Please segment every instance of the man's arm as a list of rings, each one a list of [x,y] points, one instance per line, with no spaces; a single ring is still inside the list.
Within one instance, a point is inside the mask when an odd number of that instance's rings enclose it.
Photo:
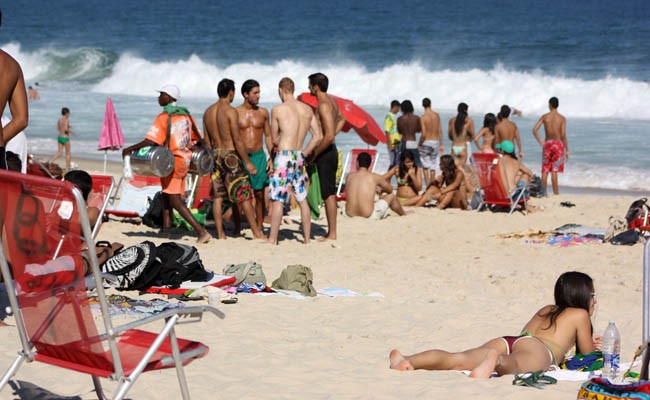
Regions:
[[[279,126],[279,119],[278,115],[280,111],[277,106],[272,109],[271,118],[271,128],[270,137],[272,146],[278,146],[280,141]],[[272,154],[272,148],[269,154]]]
[[[147,138],[133,145],[126,148],[122,150],[122,156],[123,158],[128,155],[135,151],[136,151],[146,146],[155,146],[158,144]]]
[[[252,175],[257,174],[257,169],[251,162],[249,158],[245,147],[241,139],[239,127],[239,113],[233,108],[231,108],[226,111],[227,113],[226,117],[230,126],[230,131],[233,144],[238,154],[244,163],[248,171]]]
[[[566,134],[566,120],[567,119],[563,118],[562,119],[560,130],[561,139],[564,145],[565,153],[565,157],[568,161],[569,157],[569,151],[568,142]]]
[[[15,65],[17,74],[15,85],[9,97],[9,107],[12,119],[2,130],[2,141],[0,145],[4,145],[15,136],[26,128],[28,124],[28,112],[27,95],[22,70],[16,61]]]
[[[544,116],[542,116],[537,122],[533,128],[533,134],[538,143],[543,147],[544,143],[541,139],[538,133],[539,129],[543,123],[544,120]]]
[[[303,156],[308,157],[321,142],[323,137],[322,131],[317,119],[315,115],[312,116],[310,123],[311,138],[307,145],[303,150]]]
[[[389,182],[382,176],[378,174],[373,173],[374,178],[375,176],[375,181],[377,185],[381,190],[381,192],[389,194],[393,192],[393,188]]]
[[[321,124],[322,131],[323,137],[320,144],[314,149],[313,154],[314,157],[320,154],[334,142],[335,138],[335,122],[332,116],[332,109],[329,103],[321,102],[323,103],[319,103],[317,110]]]
[[[265,139],[266,148],[269,155],[272,153],[273,147],[273,142],[271,134],[270,119],[268,110],[264,108],[259,108],[264,117],[264,122],[263,131]]]
[[[522,159],[524,155],[522,145],[521,147],[521,142],[519,133],[518,128],[517,126],[513,124],[515,129],[515,133],[514,135],[517,146],[519,150],[519,158]]]

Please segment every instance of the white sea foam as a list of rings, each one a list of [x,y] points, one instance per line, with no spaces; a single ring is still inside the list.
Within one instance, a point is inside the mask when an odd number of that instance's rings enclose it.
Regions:
[[[148,96],[163,83],[174,82],[180,87],[184,97],[215,98],[217,82],[224,77],[232,78],[238,86],[246,79],[253,78],[260,82],[266,98],[275,98],[275,88],[279,79],[287,75],[295,80],[298,92],[306,91],[308,74],[322,70],[330,79],[330,92],[353,100],[360,105],[385,107],[393,99],[410,99],[417,105],[423,97],[430,97],[435,109],[452,111],[461,100],[468,103],[472,113],[483,113],[495,110],[502,104],[508,104],[531,116],[546,112],[547,99],[551,96],[559,97],[562,112],[570,117],[650,120],[650,87],[649,83],[611,76],[596,80],[586,80],[579,77],[552,76],[539,72],[519,72],[499,64],[489,69],[453,70],[432,70],[416,61],[395,64],[379,70],[369,70],[365,66],[340,60],[328,65],[301,61],[285,60],[264,64],[258,62],[229,64],[227,60],[210,64],[195,54],[186,59],[155,62],[128,52],[119,55],[93,48],[56,49],[45,48],[24,52],[19,44],[10,43],[1,47],[20,61],[27,80],[57,80],[68,81],[82,79],[95,81],[91,90],[100,93]]]

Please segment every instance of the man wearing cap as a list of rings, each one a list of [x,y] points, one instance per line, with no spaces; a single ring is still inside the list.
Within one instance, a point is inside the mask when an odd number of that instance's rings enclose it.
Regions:
[[[163,111],[157,117],[146,135],[144,140],[124,149],[122,153],[123,157],[146,146],[162,146],[167,145],[174,155],[174,171],[168,177],[161,177],[161,182],[163,197],[163,232],[171,228],[171,215],[172,209],[177,210],[184,219],[189,222],[198,235],[197,243],[206,243],[212,237],[195,219],[183,201],[182,196],[185,192],[185,178],[189,170],[192,154],[190,148],[193,143],[202,141],[202,135],[196,126],[196,122],[187,109],[183,107],[176,106],[176,100],[180,99],[180,89],[174,85],[165,85],[159,91],[158,104],[163,107]]]
[[[503,180],[510,189],[510,194],[514,199],[520,193],[519,190],[526,190],[525,188],[529,183],[533,175],[532,171],[525,166],[522,162],[517,159],[514,153],[515,147],[511,141],[507,140],[495,146],[503,155],[502,161],[504,165],[504,169],[503,169],[505,176],[502,176]],[[528,196],[527,192],[524,196]]]

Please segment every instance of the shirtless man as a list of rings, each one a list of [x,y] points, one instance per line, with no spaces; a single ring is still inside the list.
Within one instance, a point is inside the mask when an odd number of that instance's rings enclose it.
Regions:
[[[37,100],[41,99],[40,98],[39,92],[34,88],[31,86],[29,86],[28,89],[28,97],[30,101]]]
[[[397,119],[397,128],[402,138],[401,147],[401,151],[410,150],[414,156],[415,165],[419,168],[423,168],[418,148],[418,143],[416,139],[416,134],[422,131],[420,117],[414,115],[414,108],[412,102],[409,100],[404,100],[401,104],[402,115]]]
[[[257,174],[257,169],[251,162],[240,134],[238,113],[231,105],[235,92],[235,86],[233,81],[229,79],[224,79],[219,82],[217,91],[219,98],[217,102],[208,108],[204,114],[206,133],[210,138],[209,142],[212,147],[215,159],[215,164],[211,178],[213,186],[213,214],[216,226],[218,239],[226,239],[223,228],[223,201],[226,196],[233,205],[233,215],[236,233],[240,235],[240,215],[238,207],[241,206],[253,233],[254,237],[260,239],[264,238],[255,218],[255,211],[250,201],[253,195],[247,171],[253,175]]]
[[[517,125],[510,121],[509,118],[511,111],[510,107],[506,105],[503,105],[500,110],[498,117],[498,122],[495,128],[495,134],[496,138],[495,145],[503,142],[507,140],[515,143],[519,151],[519,159],[523,161],[524,153],[521,144],[520,137]]]
[[[424,114],[420,117],[422,132],[418,145],[424,172],[425,186],[426,188],[435,177],[439,169],[440,155],[444,153],[444,143],[442,139],[442,132],[439,114],[435,112],[431,109],[431,102],[429,98],[425,98],[421,101],[424,108]]]
[[[273,160],[273,167],[270,179],[269,198],[272,202],[270,207],[271,221],[271,227],[268,242],[276,245],[283,212],[283,205],[289,198],[289,186],[291,186],[293,194],[300,207],[302,228],[304,237],[303,243],[308,244],[310,240],[311,224],[310,209],[306,200],[307,194],[307,179],[304,160],[311,154],[322,139],[322,133],[316,116],[308,105],[298,101],[294,97],[295,84],[289,77],[280,79],[278,91],[282,104],[275,106],[272,111],[271,135],[275,153],[271,153]],[[311,138],[306,147],[302,148],[308,129],[312,133]]]
[[[28,115],[27,94],[22,71],[20,66],[17,61],[4,51],[0,50],[0,116],[4,113],[5,106],[9,104],[12,120],[4,127],[0,127],[0,169],[6,169],[5,146],[11,139],[26,128],[28,123]],[[2,15],[0,10],[0,25]]]
[[[505,141],[498,146],[503,153],[502,161],[504,166],[502,177],[510,191],[510,195],[513,200],[515,200],[520,196],[521,192],[525,190],[524,197],[528,197],[527,189],[525,189],[533,177],[532,171],[525,166],[522,162],[515,157],[514,152],[515,151],[514,144],[510,141]],[[528,205],[527,211],[533,211],[532,207]]]
[[[338,166],[338,152],[335,143],[335,136],[343,127],[345,121],[336,103],[327,93],[329,82],[327,76],[319,72],[309,76],[309,89],[311,94],[317,98],[318,104],[316,111],[323,135],[322,141],[318,144],[309,158],[316,164],[321,186],[321,196],[324,201],[328,226],[328,233],[320,240],[336,240],[336,229],[337,207],[335,195],[336,191],[336,173]]]
[[[368,169],[371,163],[371,156],[365,152],[361,152],[357,158],[357,171],[350,173],[346,181],[346,200],[345,212],[348,217],[355,217],[355,216],[379,220],[387,217],[389,208],[402,217],[405,213],[400,202],[393,193],[393,188],[389,182],[381,175],[370,172]],[[375,201],[375,193],[380,192],[379,199]]]
[[[569,160],[569,151],[566,133],[566,121],[565,117],[558,113],[557,109],[559,105],[559,101],[555,96],[549,99],[549,112],[543,115],[538,121],[533,129],[533,133],[536,139],[543,148],[542,173],[542,184],[544,192],[546,192],[548,173],[551,172],[553,192],[556,196],[559,193],[557,172],[563,172],[565,160]],[[545,139],[543,143],[538,134],[538,130],[543,123],[545,134]]]
[[[259,228],[261,231],[264,218],[265,202],[264,194],[269,182],[267,171],[270,170],[271,159],[267,161],[266,154],[263,149],[263,136],[265,138],[268,154],[271,154],[272,147],[271,140],[271,129],[269,123],[269,114],[267,109],[258,106],[260,98],[260,87],[257,81],[250,79],[242,83],[241,93],[244,98],[243,103],[236,108],[239,116],[239,126],[242,140],[246,149],[248,157],[257,170],[257,174],[250,174],[251,186],[254,190],[256,219]]]

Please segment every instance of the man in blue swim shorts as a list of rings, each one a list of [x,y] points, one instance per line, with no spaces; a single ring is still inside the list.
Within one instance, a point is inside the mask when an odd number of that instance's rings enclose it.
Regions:
[[[307,178],[305,167],[305,155],[310,155],[322,137],[320,126],[311,108],[307,105],[294,99],[295,84],[290,78],[283,78],[279,84],[279,95],[283,103],[273,108],[271,125],[272,139],[275,146],[273,156],[273,166],[269,189],[269,197],[272,202],[270,209],[271,219],[271,227],[268,242],[276,245],[283,212],[283,205],[289,198],[289,186],[300,207],[301,213],[301,220],[305,244],[309,243],[311,226],[310,210],[306,200],[307,192],[306,184]],[[306,147],[302,147],[308,130],[312,132],[311,138]]]

